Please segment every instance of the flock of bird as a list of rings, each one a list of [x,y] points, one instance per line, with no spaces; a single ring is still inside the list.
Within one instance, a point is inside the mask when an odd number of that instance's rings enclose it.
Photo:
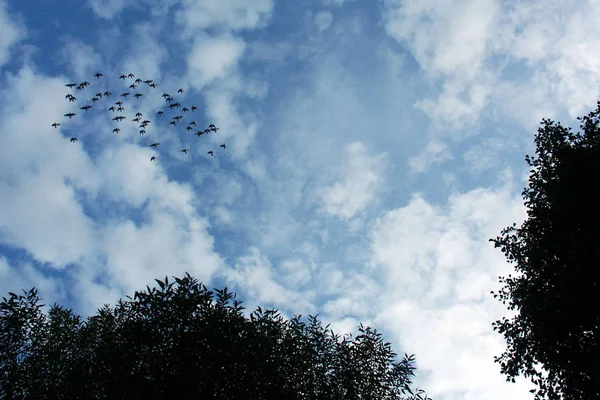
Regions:
[[[125,81],[125,85],[130,82],[132,82],[124,92],[119,95],[119,100],[111,104],[106,110],[117,114],[111,119],[118,124],[122,121],[128,118],[122,114],[125,110],[125,101],[129,95],[138,100],[145,95],[138,88],[143,84],[152,89],[156,89],[158,85],[152,79],[144,80],[136,77],[133,73],[119,75],[119,79]],[[156,114],[157,119],[164,116],[166,111],[175,114],[170,120],[169,124],[175,126],[185,117],[179,114],[179,110],[183,114],[191,113],[197,111],[197,107],[192,104],[189,108],[181,105],[174,97],[167,93],[163,93],[161,98],[164,98],[166,104],[164,110],[159,110]],[[194,119],[185,126],[185,132],[195,131],[193,134],[199,137],[212,133],[216,133],[220,129],[213,124],[209,124],[206,128],[202,129],[197,128],[197,122]],[[105,90],[97,92],[84,106],[78,107],[85,112],[97,106],[96,102],[102,102],[112,96],[111,91]],[[69,83],[64,85],[73,91],[66,94],[65,98],[70,102],[76,102],[77,98],[73,93],[74,90],[80,92],[84,95],[84,90],[91,84],[87,80],[78,84],[74,83]],[[148,119],[143,119],[143,112],[137,111],[131,120],[138,125],[140,135],[146,135],[146,130],[152,121]],[[71,119],[77,115],[74,111],[63,115]],[[153,142],[149,146],[156,149],[160,144],[160,142]],[[118,134],[121,130],[117,125],[111,132]],[[104,75],[99,72],[94,75],[98,81]],[[54,122],[51,127],[58,128],[62,124],[58,122]],[[186,147],[180,150],[182,153],[187,154],[190,148]],[[214,150],[210,149],[206,154],[214,157]],[[74,136],[70,138],[70,142],[76,142],[78,138]],[[183,94],[184,90],[181,87],[176,93]],[[154,161],[158,158],[153,155],[149,160]],[[219,146],[226,150],[226,144],[224,143]]]

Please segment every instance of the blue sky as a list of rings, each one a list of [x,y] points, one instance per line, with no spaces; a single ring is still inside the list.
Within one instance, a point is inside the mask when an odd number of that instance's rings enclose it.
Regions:
[[[498,288],[497,277],[512,270],[488,241],[504,227],[525,218],[520,192],[526,184],[525,154],[533,152],[533,135],[543,116],[577,127],[576,118],[595,106],[600,75],[599,28],[600,4],[581,0],[576,8],[555,0],[508,2],[494,0],[408,1],[315,0],[299,2],[268,0],[202,0],[136,1],[114,0],[13,2],[0,0],[0,289],[4,292],[37,286],[47,303],[60,302],[85,315],[166,275],[194,274],[208,285],[227,286],[237,292],[248,306],[276,307],[287,315],[317,313],[339,333],[354,331],[359,321],[378,327],[399,353],[417,353],[418,382],[434,399],[529,399],[528,382],[505,383],[493,359],[505,346],[490,324],[507,313],[488,293]],[[133,80],[118,80],[119,74],[130,73],[157,82],[157,89],[141,86],[142,99],[124,99],[126,121],[116,124],[108,108]],[[163,91],[197,110],[174,127],[166,123],[173,113],[155,116],[165,105]],[[214,122],[220,130],[198,138],[182,128],[193,119],[202,127]],[[68,103],[66,83],[86,81],[90,87],[74,92],[78,102]],[[131,119],[137,110],[152,122],[143,137]],[[97,91],[112,91],[87,112],[79,110]],[[71,120],[61,116],[73,109],[78,114]]]

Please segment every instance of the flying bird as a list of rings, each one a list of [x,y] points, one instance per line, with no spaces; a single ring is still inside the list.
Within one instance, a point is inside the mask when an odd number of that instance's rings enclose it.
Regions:
[[[74,83],[68,83],[70,84],[66,84],[65,86],[71,88],[75,87],[77,85]]]
[[[76,142],[77,140],[77,138],[75,137],[71,137],[70,142]]]
[[[140,117],[136,117],[136,118],[131,119],[136,122],[139,122],[140,121]]]
[[[196,135],[200,137],[200,136],[204,134],[204,132],[202,131],[198,131],[194,134]]]
[[[130,93],[129,92],[125,92],[121,94],[121,96],[126,98]]]
[[[195,106],[191,106],[191,110],[193,111],[197,110],[197,107]]]
[[[148,120],[143,120],[142,123],[145,124],[149,124],[152,122]]]
[[[132,83],[129,87],[129,88],[134,89],[138,88],[137,87],[137,85],[133,84]]]
[[[170,97],[170,95],[166,93],[163,93],[162,97],[165,98],[166,98]]]
[[[188,125],[194,125],[195,126],[196,125],[196,121],[192,121],[188,123],[190,124]]]
[[[124,103],[122,101],[118,101],[114,103],[117,105],[122,106]]]
[[[221,144],[220,147],[223,147],[221,148],[226,149],[226,144]]]
[[[119,79],[123,79],[123,80],[127,79],[127,76],[123,74],[123,75],[120,76]]]
[[[117,111],[121,112],[125,110],[124,107],[120,106],[117,108]]]
[[[114,133],[118,133],[122,130],[119,128],[114,128],[113,131]]]
[[[149,146],[152,147],[156,148],[161,144],[159,143],[153,143]]]
[[[188,112],[189,110],[189,109],[185,107],[183,108],[182,109],[183,112]]]
[[[121,121],[126,118],[123,116],[117,116],[112,119],[112,120],[120,122]]]
[[[183,152],[186,154],[188,153],[189,149],[187,148],[185,148],[180,151]]]
[[[114,112],[115,111],[115,107],[113,106],[112,106],[107,109]]]
[[[70,119],[77,114],[74,113],[68,113],[63,116],[65,116],[70,118]]]
[[[134,115],[137,117],[141,117],[142,115],[142,113],[140,112],[138,112]]]
[[[152,80],[146,80],[142,82],[145,83],[149,85],[154,81]]]
[[[98,79],[102,76],[104,75],[100,73],[96,73],[94,76]]]
[[[139,131],[140,135],[145,135],[146,133],[147,132],[143,129],[142,129]]]
[[[204,134],[208,134],[212,131],[209,129],[205,129],[204,132]]]
[[[136,76],[132,73],[129,73],[128,76],[128,78],[133,78]]]
[[[154,157],[153,155],[150,159],[151,161],[155,161],[156,159],[155,155]]]
[[[164,114],[163,111],[159,111],[158,110],[157,115],[159,115],[159,116]]]
[[[173,119],[178,121],[182,118],[183,118],[182,116],[178,115],[172,118]]]
[[[212,150],[211,150],[207,152],[208,155],[209,153],[212,157],[214,154]]]
[[[192,129],[192,127],[191,126],[187,126],[185,129],[188,131],[191,131]]]
[[[93,101],[94,103],[99,100],[99,98],[95,97],[94,97],[90,100]]]
[[[80,85],[84,87],[85,87],[89,86],[89,82],[87,81],[85,81],[80,84]]]
[[[171,121],[170,124],[175,125],[177,124],[177,121]]]
[[[112,93],[108,91],[105,91],[104,94],[105,97],[107,97],[111,95]]]
[[[153,88],[156,88],[157,86],[157,84],[155,83],[151,83],[149,86]]]
[[[56,122],[51,125],[55,128],[55,129],[62,124]]]
[[[178,93],[183,93],[184,91],[181,87],[178,91]]]
[[[96,94],[95,97],[101,98],[102,97],[102,93],[100,92]]]
[[[136,84],[142,83],[142,80],[139,78],[138,77],[135,81]]]
[[[139,93],[137,93],[133,96],[135,97],[139,99],[139,98],[143,96],[143,94]]]

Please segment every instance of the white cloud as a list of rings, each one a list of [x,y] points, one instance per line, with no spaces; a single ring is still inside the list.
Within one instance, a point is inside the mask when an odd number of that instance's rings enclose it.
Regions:
[[[9,60],[11,51],[12,51],[16,44],[23,40],[26,36],[27,31],[24,25],[19,21],[14,19],[14,16],[11,16],[8,11],[7,6],[4,0],[0,0],[0,68],[4,66]]]
[[[182,8],[176,12],[175,18],[178,23],[183,24],[187,33],[183,34],[187,36],[194,32],[212,27],[218,27],[222,29],[235,31],[242,30],[249,30],[264,26],[269,18],[273,8],[273,0],[258,0],[251,2],[243,0],[182,0],[181,3]]]
[[[244,52],[245,48],[245,44],[242,40],[229,35],[218,37],[200,39],[196,41],[194,46],[188,57],[188,74],[192,83],[196,88],[201,89],[215,80],[226,77],[237,64]]]
[[[521,200],[510,184],[496,189],[479,189],[452,196],[443,208],[433,206],[419,196],[415,196],[407,206],[388,212],[377,221],[372,232],[372,264],[377,270],[382,287],[378,292],[385,293],[376,320],[377,324],[395,335],[397,343],[415,353],[419,364],[419,382],[433,398],[483,398],[488,399],[527,398],[528,384],[521,380],[517,385],[506,384],[497,364],[493,364],[493,356],[501,354],[504,345],[501,336],[491,330],[491,323],[502,315],[504,308],[488,294],[497,287],[497,275],[504,275],[511,269],[504,260],[503,255],[488,242],[488,238],[497,236],[503,227],[524,219],[525,213]]]
[[[331,26],[333,19],[332,13],[327,11],[320,11],[315,15],[314,20],[315,24],[320,32],[321,32],[327,29]]]
[[[111,19],[125,8],[125,0],[89,0],[89,3],[92,9],[97,16],[104,19]]]
[[[361,142],[356,142],[346,145],[344,159],[339,176],[339,181],[321,190],[321,196],[324,212],[336,216],[344,220],[349,220],[370,206],[377,197],[383,181],[383,173],[386,161],[384,155],[374,156],[368,153],[366,147]]]

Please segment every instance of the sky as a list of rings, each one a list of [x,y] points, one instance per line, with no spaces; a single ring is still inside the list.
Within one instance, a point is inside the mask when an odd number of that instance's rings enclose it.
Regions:
[[[229,287],[250,310],[257,306],[278,308],[285,316],[317,314],[338,333],[356,332],[359,321],[377,328],[399,353],[415,354],[418,368],[415,383],[435,399],[530,399],[531,384],[523,379],[507,384],[493,360],[506,346],[490,324],[509,313],[489,292],[499,289],[498,277],[513,271],[490,241],[504,228],[527,217],[520,193],[527,184],[528,169],[523,157],[534,152],[533,137],[543,117],[577,128],[576,117],[588,113],[598,100],[600,5],[597,1],[524,0],[517,2],[493,0],[305,0],[168,0],[0,1],[0,292],[37,287],[46,304],[57,302],[86,315],[163,277],[190,273],[211,287]],[[138,110],[150,121],[144,136],[132,119]],[[129,89],[135,78],[118,79],[126,73],[157,84]],[[214,123],[220,130],[197,137],[192,133]],[[182,107],[169,109],[162,93],[170,94]],[[123,100],[124,112],[108,111],[117,99]],[[91,83],[83,90],[68,89],[65,83]],[[106,91],[113,93],[92,103],[93,94]],[[176,114],[183,117],[176,126],[168,124]],[[193,105],[198,109],[184,113],[180,108]],[[78,99],[73,103],[64,98],[69,92]],[[115,114],[128,118],[113,122]]]

